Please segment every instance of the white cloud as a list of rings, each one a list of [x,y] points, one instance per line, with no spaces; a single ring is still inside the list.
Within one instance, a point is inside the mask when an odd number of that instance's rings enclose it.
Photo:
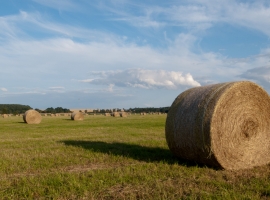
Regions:
[[[3,88],[0,88],[1,91],[5,92],[9,91],[7,89],[2,87]]]
[[[82,80],[82,82],[86,82],[94,84],[102,85],[106,85],[122,87],[129,87],[149,89],[157,88],[176,89],[190,87],[200,86],[200,83],[194,80],[190,73],[185,75],[181,72],[174,71],[156,70],[132,69],[127,70],[112,72],[105,72],[95,73],[95,75],[99,75],[99,77],[91,79]]]
[[[206,52],[194,53],[193,51],[194,45],[198,39],[195,36],[187,34],[181,34],[174,40],[170,41],[170,47],[162,50],[153,48],[148,46],[139,46],[133,43],[127,43],[116,38],[110,42],[95,42],[82,44],[69,39],[58,38],[38,41],[33,40],[29,41],[19,40],[11,41],[7,44],[0,46],[0,55],[1,65],[6,67],[2,69],[2,81],[9,83],[8,88],[22,86],[29,88],[32,87],[33,83],[38,81],[40,87],[44,89],[51,87],[50,83],[59,84],[68,89],[81,86],[70,82],[71,79],[82,80],[85,82],[92,82],[97,79],[97,75],[101,76],[100,70],[104,70],[104,75],[112,74],[109,70],[114,71],[119,70],[126,73],[131,69],[135,69],[139,68],[153,72],[160,72],[163,70],[166,72],[182,72],[181,77],[187,83],[188,79],[187,74],[190,73],[195,81],[202,83],[197,77],[204,76],[204,78],[213,82],[230,81],[247,70],[257,67],[266,65],[269,60],[270,51],[263,51],[257,56],[240,59],[229,59],[217,53]],[[164,87],[170,88],[177,87],[181,84],[176,81],[168,82],[157,81],[158,79],[171,81],[173,75],[167,74],[168,79],[163,77],[157,78],[149,76],[150,80],[145,77],[142,82],[131,82],[129,86],[138,87],[146,87],[155,86],[155,88]],[[90,76],[95,69],[100,71],[93,77]],[[17,81],[9,81],[11,75]],[[140,72],[136,71],[137,75]],[[26,78],[31,76],[31,79]],[[154,75],[158,77],[157,73]]]
[[[107,91],[109,92],[113,92],[114,90],[113,91],[114,84],[110,84],[108,87]]]

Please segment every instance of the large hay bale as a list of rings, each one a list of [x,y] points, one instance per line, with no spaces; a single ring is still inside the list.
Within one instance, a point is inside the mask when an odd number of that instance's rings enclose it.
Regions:
[[[76,121],[79,120],[84,120],[84,116],[82,112],[73,112],[71,115],[71,119]]]
[[[110,113],[106,113],[103,115],[107,116],[111,116],[111,114]]]
[[[30,124],[39,124],[41,122],[42,118],[41,114],[35,110],[29,110],[25,112],[23,116],[23,119],[25,123]]]
[[[180,94],[174,101],[167,115],[165,132],[168,146],[175,156],[211,166],[231,170],[250,168],[270,163],[270,100],[266,91],[256,84],[248,81],[241,81],[239,82],[231,82],[198,87],[187,90]]]

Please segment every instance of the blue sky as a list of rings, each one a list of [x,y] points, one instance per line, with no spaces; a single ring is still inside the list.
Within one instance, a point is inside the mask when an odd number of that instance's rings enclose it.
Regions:
[[[166,1],[160,0],[139,0],[135,1],[127,0],[23,0],[3,0],[0,7],[0,104],[12,103],[29,105],[34,108],[44,109],[49,107],[82,108],[114,108],[157,107],[170,106],[173,101],[180,93],[188,88],[223,82],[243,80],[249,80],[261,85],[269,94],[270,85],[270,2],[266,0],[219,0],[185,0],[181,1],[171,0]]]

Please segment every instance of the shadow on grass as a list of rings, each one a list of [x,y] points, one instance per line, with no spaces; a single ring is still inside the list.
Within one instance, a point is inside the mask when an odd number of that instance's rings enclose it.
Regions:
[[[112,143],[108,143],[100,141],[84,141],[70,140],[66,140],[64,141],[59,141],[66,145],[71,146],[81,147],[88,150],[96,152],[98,152],[120,156],[122,156],[134,159],[141,161],[150,162],[162,162],[170,164],[178,164],[186,166],[197,166],[202,167],[197,164],[197,163],[185,160],[179,159],[173,156],[173,155],[169,149],[165,149],[157,147],[147,147],[134,144],[119,143],[117,142]]]

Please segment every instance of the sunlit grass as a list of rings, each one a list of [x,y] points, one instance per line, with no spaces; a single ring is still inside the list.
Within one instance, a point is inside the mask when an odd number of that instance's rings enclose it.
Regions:
[[[43,117],[41,124],[35,125],[24,124],[21,117],[0,118],[0,199],[127,199],[194,199],[198,198],[207,199],[270,199],[270,165],[247,170],[241,170],[236,172],[217,170],[198,165],[190,162],[180,161],[173,157],[167,146],[164,131],[166,115],[149,115],[143,116],[133,115],[126,118],[117,118],[101,116],[87,116],[84,121],[73,121],[66,117]]]

